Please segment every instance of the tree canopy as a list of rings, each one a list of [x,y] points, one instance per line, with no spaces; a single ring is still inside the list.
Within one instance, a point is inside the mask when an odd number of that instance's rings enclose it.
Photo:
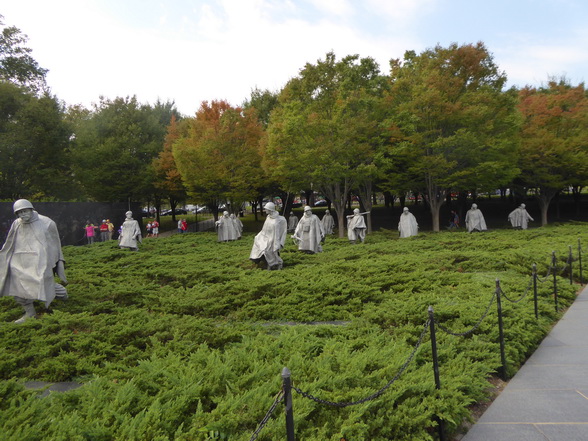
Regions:
[[[152,165],[153,160],[163,148],[167,123],[162,123],[160,111],[148,105],[141,105],[134,96],[112,100],[102,99],[90,113],[76,121],[75,132],[75,140],[72,147],[73,167],[76,177],[87,194],[96,200],[105,201],[136,201],[145,200],[154,187],[155,175]]]
[[[350,191],[371,178],[368,171],[374,157],[378,136],[377,120],[374,112],[385,85],[376,62],[370,58],[360,58],[356,55],[346,57],[338,61],[333,53],[328,53],[324,60],[318,60],[315,65],[307,64],[297,77],[291,80],[281,92],[279,107],[273,112],[268,131],[268,143],[265,162],[268,172],[289,189],[311,188],[320,190],[333,204],[338,218],[340,237],[344,230],[344,209]]]
[[[7,199],[28,198],[58,198],[67,199],[74,196],[70,170],[69,141],[71,134],[70,126],[65,121],[63,107],[55,98],[47,94],[38,96],[15,84],[0,81],[0,198]]]
[[[431,210],[434,231],[439,231],[439,211],[447,193],[452,190],[488,191],[509,183],[518,173],[517,164],[519,119],[516,112],[516,90],[503,91],[507,76],[497,68],[491,55],[482,43],[459,46],[454,44],[447,48],[437,46],[418,55],[411,51],[406,53],[403,61],[396,60],[392,62],[390,92],[386,99],[389,106],[388,128],[390,135],[390,156],[399,158],[406,168],[395,172],[402,174],[401,180],[410,183],[410,189],[423,192]]]
[[[4,81],[23,86],[35,92],[43,90],[46,86],[45,80],[47,69],[41,68],[38,63],[32,56],[32,50],[26,46],[28,39],[27,35],[23,34],[19,29],[13,26],[4,26],[4,17],[0,14],[0,26],[3,27],[0,36],[0,81]]]
[[[550,80],[547,86],[538,89],[528,87],[521,90],[518,108],[523,117],[521,156],[519,164],[522,172],[518,181],[526,187],[534,190],[541,207],[542,225],[547,224],[547,212],[549,205],[555,194],[566,186],[585,186],[588,180],[588,97],[583,84],[573,87],[564,80],[560,81]]]
[[[229,201],[234,206],[239,206],[242,202],[253,199],[260,184],[260,164],[261,160],[260,141],[263,135],[263,129],[254,109],[244,110],[238,107],[232,107],[225,101],[212,101],[211,103],[203,102],[195,117],[186,119],[186,130],[181,133],[173,145],[173,155],[178,169],[189,194],[196,200],[209,205],[216,212],[219,203]]]

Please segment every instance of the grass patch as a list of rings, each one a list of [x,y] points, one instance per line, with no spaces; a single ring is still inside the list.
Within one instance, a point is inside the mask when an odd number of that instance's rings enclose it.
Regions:
[[[438,322],[459,333],[477,324],[493,294],[497,278],[510,298],[518,299],[528,287],[533,263],[537,263],[540,277],[546,275],[553,249],[557,252],[559,269],[565,266],[569,245],[576,245],[587,225],[580,223],[523,231],[496,231],[472,235],[462,232],[424,233],[414,238],[399,240],[395,231],[383,231],[369,235],[364,245],[350,245],[346,239],[328,238],[321,255],[300,254],[292,242],[283,250],[284,271],[260,271],[248,259],[253,239],[251,232],[236,242],[218,243],[214,232],[145,239],[139,252],[120,251],[114,242],[81,247],[65,247],[70,300],[56,303],[38,319],[19,326],[9,323],[22,314],[12,299],[0,297],[0,420],[6,439],[131,440],[205,440],[211,430],[231,440],[248,440],[281,388],[280,371],[287,366],[297,387],[330,401],[355,401],[373,393],[393,377],[411,353],[427,319],[427,308],[433,306]],[[435,391],[429,340],[427,336],[406,371],[380,398],[355,407],[331,408],[294,395],[297,438],[307,440],[367,439],[372,440],[433,440],[433,415],[442,415],[451,432],[469,415],[468,406],[488,396],[488,379],[500,366],[496,310],[492,309],[476,331],[464,338],[437,333],[443,390]],[[503,301],[508,368],[511,375],[532,352],[561,314],[554,311],[550,280],[540,285],[540,320],[535,319],[531,295],[518,304]],[[24,389],[26,381],[82,381],[83,388],[38,399],[38,392]],[[281,406],[257,439],[272,440],[285,438]],[[560,275],[559,302],[563,309],[573,301],[579,285],[570,285],[565,272]],[[282,323],[342,322],[346,324],[282,326]]]

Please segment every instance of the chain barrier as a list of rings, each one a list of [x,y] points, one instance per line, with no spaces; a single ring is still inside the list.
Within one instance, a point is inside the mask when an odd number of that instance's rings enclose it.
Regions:
[[[405,362],[396,374],[386,385],[376,392],[369,396],[357,401],[349,402],[335,402],[322,399],[317,397],[294,386],[291,388],[304,397],[309,399],[318,403],[342,408],[345,407],[361,404],[379,397],[401,376],[413,359],[424,338],[427,333],[430,322],[430,319],[423,325],[423,329],[413,350]]]
[[[548,268],[548,272],[544,279],[537,278],[537,280],[541,283],[545,283],[551,274],[551,272],[553,268],[551,265]]]
[[[276,408],[279,403],[283,400],[284,396],[284,392],[282,389],[276,396],[273,403],[264,417],[258,425],[257,429],[255,431],[251,436],[250,441],[255,441],[257,438],[260,432],[268,422]]]
[[[481,317],[475,325],[470,329],[464,332],[460,333],[456,333],[451,331],[447,328],[436,321],[435,323],[439,329],[446,333],[450,335],[457,336],[465,336],[475,331],[481,325],[482,321],[486,318],[495,299],[496,293],[493,293],[490,301],[485,311]]]
[[[531,278],[527,287],[524,293],[519,299],[515,300],[510,299],[502,289],[502,287],[500,287],[500,292],[506,300],[510,301],[512,303],[518,303],[522,301],[528,294],[532,286],[533,279],[532,275]]]

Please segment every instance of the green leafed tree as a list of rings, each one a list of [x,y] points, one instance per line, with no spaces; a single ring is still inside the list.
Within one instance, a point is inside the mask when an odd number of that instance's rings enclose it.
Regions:
[[[153,169],[153,160],[163,148],[167,125],[160,120],[160,114],[150,106],[140,104],[135,97],[119,98],[112,100],[104,99],[88,114],[77,120],[75,130],[75,141],[72,148],[75,175],[85,192],[92,198],[99,201],[142,201],[151,195],[155,179],[155,173]]]
[[[376,150],[379,131],[376,115],[379,100],[386,85],[376,62],[370,58],[360,58],[356,55],[348,56],[338,61],[333,53],[328,53],[324,60],[318,60],[316,64],[306,64],[297,77],[289,81],[280,94],[280,106],[273,112],[268,131],[268,142],[265,165],[267,170],[287,186],[293,188],[315,188],[330,199],[337,214],[339,237],[344,235],[345,204],[352,189],[365,188],[373,177],[373,162]]]
[[[461,45],[453,44],[446,48],[439,46],[417,55],[412,51],[407,51],[403,61],[395,60],[391,62],[391,85],[389,95],[386,99],[390,114],[386,122],[390,142],[387,156],[403,165],[402,169],[389,164],[395,174],[393,180],[411,184],[411,190],[423,193],[431,210],[433,230],[439,232],[439,212],[448,192],[454,190],[489,191],[511,182],[519,172],[517,165],[520,119],[516,110],[516,90],[503,91],[507,76],[500,71],[483,43]]]
[[[518,107],[523,117],[521,154],[519,164],[522,171],[519,181],[526,187],[534,190],[541,209],[541,225],[546,225],[548,221],[547,215],[550,203],[557,192],[568,186],[580,188],[588,183],[588,96],[583,84],[574,87],[564,80],[559,81],[551,80],[546,87],[536,88],[527,87],[520,91],[520,101]]]
[[[5,199],[30,198],[37,199],[67,199],[75,197],[75,189],[72,183],[72,175],[70,169],[69,145],[71,133],[70,126],[66,121],[63,106],[52,96],[45,94],[38,96],[20,86],[7,82],[0,81],[0,198]]]
[[[181,132],[173,145],[173,157],[189,195],[197,201],[208,204],[214,211],[216,216],[219,203],[229,201],[234,208],[255,197],[257,189],[260,185],[261,176],[259,172],[261,159],[260,142],[263,135],[263,129],[254,109],[244,110],[238,107],[233,107],[225,101],[203,102],[195,117],[184,120],[186,124],[185,131]]]
[[[17,27],[4,25],[4,17],[0,14],[0,26],[2,26],[2,31],[0,35],[0,81],[9,82],[23,86],[37,93],[46,87],[45,79],[47,69],[41,68],[35,59],[31,56],[32,50],[26,46],[28,39],[27,35],[23,34]]]

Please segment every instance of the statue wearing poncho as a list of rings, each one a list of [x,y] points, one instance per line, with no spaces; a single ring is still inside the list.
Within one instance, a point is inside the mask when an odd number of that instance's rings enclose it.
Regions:
[[[348,224],[348,238],[351,243],[355,243],[358,237],[362,243],[364,242],[367,228],[362,214],[359,209],[356,208],[353,215],[347,216]]]
[[[288,231],[293,232],[294,232],[296,228],[299,221],[297,216],[295,214],[291,213],[288,219]]]
[[[325,210],[325,213],[321,221],[322,222],[325,235],[331,235],[333,234],[333,230],[335,225],[333,216],[330,214],[329,210]]]
[[[4,245],[0,251],[0,295],[14,297],[15,301],[21,305],[25,311],[25,315],[15,322],[20,323],[36,314],[33,301],[38,300],[44,302],[47,308],[56,297],[67,298],[67,293],[64,287],[54,282],[54,270],[63,282],[67,283],[64,268],[64,262],[59,235],[56,225],[50,218],[38,214],[28,200],[21,199],[14,203],[14,212],[19,218],[13,222]]]
[[[484,217],[481,211],[478,209],[476,204],[472,204],[471,208],[466,214],[465,221],[468,232],[478,231],[479,232],[487,230],[487,229]]]
[[[268,270],[275,269],[281,269],[283,265],[283,261],[279,254],[280,250],[284,247],[287,230],[287,220],[275,210],[275,206],[272,202],[268,202],[264,207],[268,215],[260,232],[255,236],[253,246],[250,255],[250,259],[256,263],[266,260]]]
[[[131,211],[125,212],[126,218],[122,225],[122,229],[121,233],[119,237],[119,248],[127,248],[133,251],[138,251],[138,245],[142,240],[141,230],[138,221],[133,219]]]
[[[528,221],[535,221],[529,214],[526,209],[525,204],[521,204],[519,207],[514,210],[509,214],[508,218],[513,228],[518,229],[528,229]]]
[[[400,217],[398,228],[400,234],[400,238],[404,238],[418,235],[418,225],[415,216],[411,213],[407,207],[404,207],[403,212]]]
[[[322,224],[317,215],[312,214],[311,207],[307,206],[304,209],[304,214],[298,223],[294,234],[292,237],[298,245],[299,250],[311,253],[315,253],[322,252],[321,242],[323,241],[325,236]]]

